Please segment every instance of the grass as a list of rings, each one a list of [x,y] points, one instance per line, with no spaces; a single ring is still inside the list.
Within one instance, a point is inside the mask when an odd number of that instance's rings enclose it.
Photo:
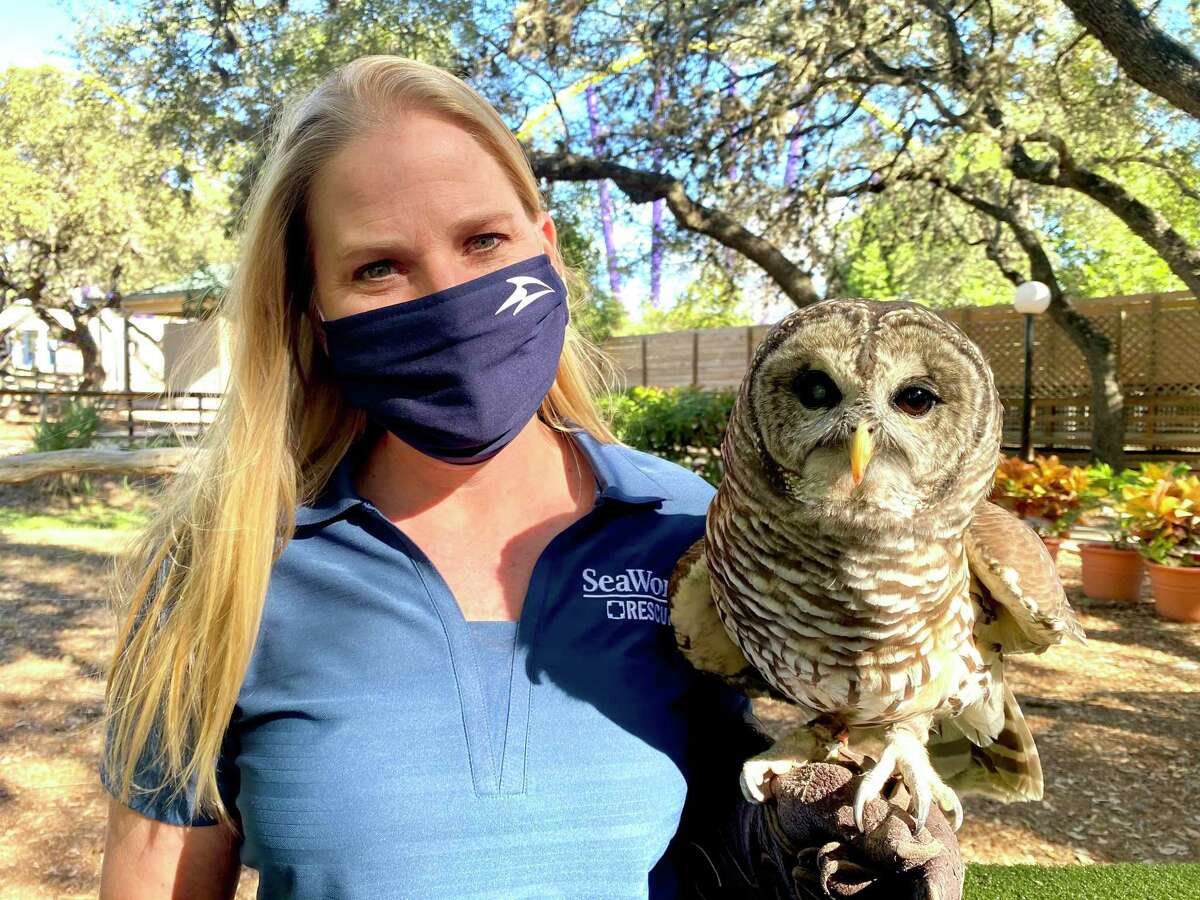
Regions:
[[[114,554],[122,552],[130,540],[148,523],[153,506],[147,501],[137,498],[127,498],[118,506],[105,497],[76,494],[69,498],[58,497],[49,509],[39,509],[37,504],[26,502],[0,503],[0,536],[23,544],[60,546],[91,552]]]
[[[81,505],[67,512],[52,514],[32,513],[16,508],[0,506],[0,528],[23,532],[42,531],[57,531],[83,529],[122,530],[137,530],[145,525],[149,515],[144,507],[130,510],[114,508],[99,501]]]
[[[1150,864],[1122,864],[1075,866],[1050,866],[1018,865],[1012,866],[968,865],[964,896],[965,900],[1181,900],[1200,897],[1200,864]]]

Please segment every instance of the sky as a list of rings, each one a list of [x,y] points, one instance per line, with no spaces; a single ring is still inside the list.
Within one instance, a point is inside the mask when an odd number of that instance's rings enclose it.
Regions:
[[[33,0],[0,0],[0,69],[11,65],[26,66],[50,63],[66,68],[72,67],[64,46],[74,29],[73,18],[66,8],[58,2],[37,2]]]

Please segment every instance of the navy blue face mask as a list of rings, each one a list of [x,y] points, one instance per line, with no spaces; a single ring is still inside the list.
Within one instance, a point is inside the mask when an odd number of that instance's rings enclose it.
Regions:
[[[496,454],[529,422],[554,382],[569,316],[565,286],[545,253],[419,298],[323,322],[332,369],[347,402],[366,411],[369,418],[421,452],[454,464],[478,463]]]

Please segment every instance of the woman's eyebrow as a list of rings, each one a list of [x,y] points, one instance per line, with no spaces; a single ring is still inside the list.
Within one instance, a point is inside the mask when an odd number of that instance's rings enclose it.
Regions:
[[[460,233],[477,230],[490,225],[509,224],[514,218],[512,214],[507,212],[493,212],[480,215],[473,215],[462,219],[454,226],[454,230]]]
[[[343,262],[353,258],[378,254],[395,253],[400,256],[411,256],[410,248],[400,242],[390,240],[386,237],[381,236],[359,242],[353,241],[344,245],[337,257]],[[473,213],[462,218],[449,228],[452,234],[467,234],[489,226],[510,225],[514,219],[514,214],[508,212],[496,211],[484,213]]]

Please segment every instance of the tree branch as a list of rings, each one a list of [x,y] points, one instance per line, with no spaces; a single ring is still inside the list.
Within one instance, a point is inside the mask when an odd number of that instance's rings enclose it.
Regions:
[[[1029,258],[1031,277],[1047,285],[1052,295],[1048,314],[1083,354],[1091,377],[1091,456],[1119,467],[1123,458],[1124,402],[1112,341],[1065,297],[1051,262],[1035,230],[1027,222],[1027,215],[1010,199],[1004,206],[978,197],[961,185],[950,181],[938,174],[931,174],[927,180],[1006,226]],[[1016,273],[1004,266],[998,253],[994,255],[989,247],[988,255],[1007,278],[1014,281]]]
[[[1072,189],[1084,194],[1102,205],[1123,221],[1129,229],[1160,255],[1174,273],[1200,299],[1200,251],[1190,245],[1161,214],[1141,201],[1119,184],[1077,163],[1061,137],[1049,132],[1036,132],[1022,136],[1010,135],[1006,140],[1004,159],[1006,166],[1016,177],[1038,184]],[[1047,143],[1056,153],[1058,158],[1045,162],[1031,159],[1021,145],[1023,141]]]
[[[1192,187],[1186,179],[1165,162],[1147,156],[1136,154],[1110,158],[1099,157],[1093,158],[1092,162],[1115,168],[1124,165],[1135,163],[1158,169],[1165,173],[1175,185],[1182,195],[1196,202],[1200,202],[1200,191]]]
[[[1188,47],[1158,29],[1148,15],[1144,16],[1131,0],[1062,0],[1081,24],[1093,34],[1117,60],[1122,70],[1135,82],[1196,118],[1200,118],[1200,61]]]
[[[746,228],[724,212],[704,205],[688,196],[681,182],[672,176],[628,167],[615,163],[569,153],[549,155],[530,153],[531,163],[538,177],[558,181],[591,181],[610,179],[635,203],[646,203],[663,197],[680,227],[703,235],[737,251],[761,267],[798,308],[808,305],[819,299],[812,282],[812,273],[790,261],[780,250],[764,238]]]

